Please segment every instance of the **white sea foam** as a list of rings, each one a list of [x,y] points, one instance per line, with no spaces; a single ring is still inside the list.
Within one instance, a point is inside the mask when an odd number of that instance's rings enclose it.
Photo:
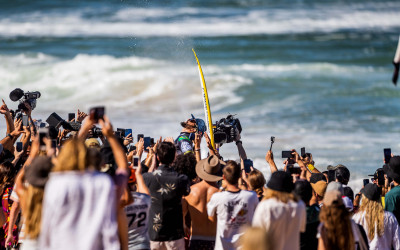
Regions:
[[[343,6],[333,5],[319,5],[306,9],[269,9],[201,8],[128,8],[112,11],[103,16],[93,9],[85,8],[80,10],[57,12],[57,10],[43,12],[37,11],[10,15],[0,17],[0,36],[5,37],[25,36],[32,37],[89,37],[94,36],[113,37],[117,36],[122,37],[185,36],[189,37],[196,36],[220,36],[243,35],[300,33],[317,32],[332,32],[349,29],[356,30],[391,30],[399,27],[398,19],[399,3],[390,3],[368,8],[356,5]]]

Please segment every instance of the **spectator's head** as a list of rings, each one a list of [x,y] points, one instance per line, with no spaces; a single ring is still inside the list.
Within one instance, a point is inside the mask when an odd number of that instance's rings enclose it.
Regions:
[[[344,190],[342,184],[338,182],[332,182],[327,185],[326,192],[331,191],[338,191],[342,194],[340,195],[344,195]]]
[[[72,138],[65,143],[62,148],[58,157],[57,156],[57,161],[52,171],[58,172],[65,171],[84,171],[87,167],[87,149],[84,143],[80,140],[76,138]]]
[[[312,173],[310,179],[310,183],[314,183],[314,184],[318,182],[319,181],[323,181],[327,182],[327,180],[326,176],[322,173]]]
[[[170,142],[161,142],[158,146],[156,150],[158,160],[163,164],[168,165],[172,164],[175,159],[176,148],[174,144]]]
[[[327,187],[327,182],[321,180],[315,183],[311,183],[311,185],[313,189],[313,193],[314,195],[317,199],[317,201],[322,201],[324,197]]]
[[[49,174],[53,166],[50,158],[43,156],[39,156],[34,159],[30,165],[25,168],[25,178],[29,185],[24,192],[21,198],[21,203],[25,219],[25,234],[34,239],[38,237],[40,232],[40,227],[42,207],[42,203],[45,185],[48,179]]]
[[[197,177],[196,173],[195,168],[197,162],[195,157],[193,153],[188,153],[186,154],[181,154],[177,156],[173,166],[174,169],[177,173],[187,175],[190,181],[191,180],[195,179]]]
[[[266,183],[266,181],[263,174],[259,170],[255,169],[249,173],[248,177],[248,181],[250,185],[251,190],[255,191],[260,197],[263,194],[264,190],[264,186]]]
[[[93,169],[99,171],[100,171],[103,164],[102,156],[98,148],[91,147],[87,149],[87,166],[89,169]]]
[[[387,170],[387,176],[393,179],[396,183],[400,184],[400,156],[395,156],[391,158],[389,162],[389,166]]]
[[[335,190],[333,191],[326,191],[323,201],[323,205],[321,208],[319,218],[320,216],[320,222],[323,223],[323,228],[326,235],[325,239],[326,239],[325,245],[330,247],[330,249],[354,249],[354,238],[352,230],[351,215],[346,208],[343,203],[340,191]]]
[[[344,196],[348,197],[353,203],[354,199],[354,193],[352,189],[349,187],[347,186],[343,188],[344,194]]]
[[[195,169],[195,173],[203,180],[209,182],[216,182],[220,180],[222,180],[223,172],[222,170],[225,165],[225,163],[219,159],[216,155],[212,155],[207,158],[197,162]]]
[[[345,185],[347,185],[350,179],[350,172],[346,166],[339,164],[336,169],[335,171],[335,175],[336,181],[341,183]]]
[[[101,146],[100,148],[100,144],[98,140],[99,139],[94,138],[90,138],[85,141],[85,146],[86,144],[87,148],[94,148],[100,150]]]
[[[294,192],[305,204],[309,204],[309,202],[312,196],[312,188],[309,182],[305,180],[301,179],[295,182]]]
[[[361,190],[362,196],[361,202],[359,210],[366,213],[366,217],[367,227],[368,228],[367,233],[369,239],[374,239],[376,231],[379,237],[383,236],[384,230],[384,211],[381,202],[381,193],[380,189],[376,184],[369,183]]]
[[[290,200],[297,201],[297,199],[293,193],[292,192],[294,188],[294,185],[292,177],[290,173],[283,171],[277,171],[273,173],[272,173],[269,181],[267,184],[268,190],[267,188],[266,193],[264,199],[274,198],[281,202],[286,203],[290,201]]]
[[[14,181],[16,174],[15,169],[12,163],[8,161],[6,161],[0,164],[0,171],[1,191],[1,196],[6,187],[12,187],[14,183]]]
[[[240,179],[241,173],[240,167],[235,161],[229,160],[231,161],[227,161],[226,165],[223,169],[223,177],[226,182],[231,185],[237,185],[238,183],[239,177]]]

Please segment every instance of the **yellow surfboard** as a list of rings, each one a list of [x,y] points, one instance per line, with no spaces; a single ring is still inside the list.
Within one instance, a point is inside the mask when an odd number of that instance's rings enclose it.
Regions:
[[[213,130],[213,126],[212,122],[211,111],[209,101],[206,84],[202,70],[201,66],[194,49],[192,49],[193,52],[196,59],[199,71],[201,86],[202,88],[203,100],[206,124],[208,132],[210,136],[211,142],[214,149],[215,149],[214,135]]]

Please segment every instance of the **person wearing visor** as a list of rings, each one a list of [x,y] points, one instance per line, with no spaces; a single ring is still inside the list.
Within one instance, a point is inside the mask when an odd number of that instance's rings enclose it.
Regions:
[[[196,119],[192,114],[192,118],[187,120],[186,122],[181,122],[181,125],[183,128],[180,134],[175,141],[175,145],[177,146],[177,155],[181,154],[192,153],[194,152],[193,147],[193,141],[195,141],[196,133],[199,133],[200,137],[201,139],[201,137],[205,131],[205,124],[203,120],[199,119]],[[200,151],[200,148],[196,149],[194,149]]]

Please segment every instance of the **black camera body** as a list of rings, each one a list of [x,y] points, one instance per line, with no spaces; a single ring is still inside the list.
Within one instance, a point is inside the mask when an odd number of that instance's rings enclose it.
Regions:
[[[102,129],[98,127],[94,127],[92,130],[92,136],[93,138],[97,138],[102,136]]]
[[[33,110],[35,109],[36,105],[37,99],[41,97],[41,93],[37,91],[31,92],[25,92],[21,89],[19,88],[14,89],[16,90],[11,91],[9,96],[11,100],[15,102],[18,101],[21,103],[18,105],[18,109],[22,110],[26,110],[25,103],[28,103],[32,109]]]
[[[221,144],[226,143],[230,143],[234,141],[234,140],[238,135],[237,133],[241,134],[240,133],[242,132],[242,128],[239,119],[234,117],[233,115],[229,115],[225,118],[220,119],[222,120],[216,122],[214,130],[214,139],[215,143]]]

